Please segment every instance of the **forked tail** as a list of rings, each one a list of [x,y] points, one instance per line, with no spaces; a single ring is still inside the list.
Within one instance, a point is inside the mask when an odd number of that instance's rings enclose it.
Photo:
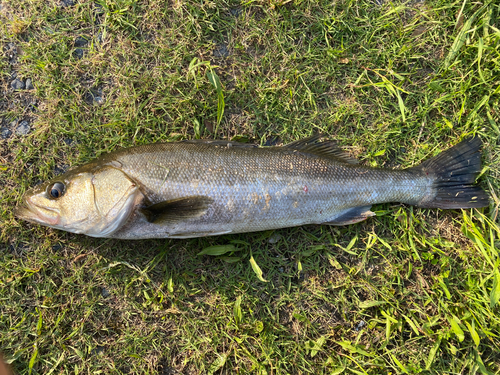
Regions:
[[[410,171],[425,175],[434,180],[432,186],[431,193],[424,197],[417,205],[421,207],[450,209],[465,208],[483,207],[489,204],[488,196],[483,189],[475,185],[475,180],[481,169],[481,157],[480,148],[483,142],[477,137],[466,139],[453,147],[447,150],[415,167],[408,169]]]

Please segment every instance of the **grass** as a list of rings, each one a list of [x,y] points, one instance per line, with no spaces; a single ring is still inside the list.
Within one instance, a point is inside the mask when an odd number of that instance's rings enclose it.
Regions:
[[[108,0],[88,1],[2,0],[0,10],[0,126],[14,133],[0,142],[0,349],[17,374],[131,373],[152,374],[252,373],[257,374],[496,374],[500,373],[500,232],[499,228],[500,182],[500,8],[496,2],[444,1],[385,2],[369,1],[280,1]],[[138,144],[193,138],[241,139],[265,145],[296,140],[319,131],[331,136],[366,165],[402,168],[412,166],[475,133],[484,140],[484,169],[479,182],[491,195],[491,206],[481,210],[443,211],[388,204],[374,206],[377,216],[357,225],[343,227],[311,226],[258,233],[185,240],[123,241],[87,238],[21,222],[14,217],[12,209],[27,188],[107,151]],[[12,72],[20,79],[32,78],[34,90],[11,90]],[[225,245],[230,252],[217,256],[196,254],[209,247]],[[30,134],[16,135],[14,121],[29,120]]]

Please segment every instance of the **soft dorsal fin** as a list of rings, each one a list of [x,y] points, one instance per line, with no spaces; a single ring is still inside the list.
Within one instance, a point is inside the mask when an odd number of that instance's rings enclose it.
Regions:
[[[321,141],[322,135],[317,133],[316,135],[290,143],[283,146],[282,147],[289,149],[324,157],[334,158],[341,162],[352,164],[359,164],[358,160],[350,157],[346,152],[339,148],[335,141]]]
[[[208,209],[213,200],[212,198],[205,196],[190,196],[172,200],[164,201],[148,206],[144,207],[140,210],[145,216],[149,222],[157,224],[182,220],[199,217],[203,215]]]

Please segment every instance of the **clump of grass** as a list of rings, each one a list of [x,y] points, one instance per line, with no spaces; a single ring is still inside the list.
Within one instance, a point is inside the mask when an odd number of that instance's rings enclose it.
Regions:
[[[433,1],[405,3],[360,1],[280,2],[203,2],[110,0],[93,2],[3,0],[0,10],[0,92],[0,127],[9,128],[12,121],[26,119],[33,130],[25,137],[14,133],[0,142],[1,221],[0,226],[0,349],[18,374],[81,373],[298,373],[364,374],[395,373],[495,373],[499,372],[499,202],[500,186],[499,42],[498,5],[492,1],[482,3]],[[479,181],[491,194],[490,208],[460,212],[422,209],[389,204],[374,206],[377,216],[357,225],[344,227],[315,226],[203,239],[130,242],[88,238],[23,223],[13,217],[12,208],[27,188],[69,166],[82,163],[106,151],[137,144],[193,138],[239,139],[264,145],[299,139],[315,132],[327,133],[366,165],[408,168],[470,135],[477,134],[483,139],[485,166]],[[14,71],[20,79],[32,78],[35,90],[14,90],[10,87]]]

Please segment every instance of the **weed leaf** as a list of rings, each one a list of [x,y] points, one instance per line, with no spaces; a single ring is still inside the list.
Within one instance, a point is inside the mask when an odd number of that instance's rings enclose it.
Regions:
[[[459,320],[457,317],[453,316],[454,317],[449,317],[448,320],[451,326],[452,331],[456,334],[460,342],[462,342],[464,339],[465,338],[464,333],[463,331],[459,325]]]
[[[265,282],[269,282],[263,278],[263,273],[261,269],[257,263],[255,261],[253,257],[253,255],[251,255],[249,260],[252,268],[254,272],[257,276],[260,281]]]
[[[480,340],[479,336],[474,326],[475,324],[473,319],[472,324],[472,325],[465,321],[465,323],[473,340],[476,347],[479,346]]]
[[[198,256],[202,255],[206,255],[215,256],[222,255],[227,253],[236,251],[236,247],[234,245],[228,244],[230,245],[218,245],[207,247],[197,254]]]
[[[369,301],[364,301],[359,304],[359,308],[363,309],[376,306],[382,305],[386,303],[385,301],[367,300]]]
[[[223,367],[227,359],[227,355],[225,354],[222,355],[218,354],[217,353],[217,358],[212,363],[209,368],[208,370],[208,374],[211,375]]]
[[[342,269],[342,267],[340,263],[337,260],[334,255],[330,253],[326,253],[326,255],[328,259],[330,264],[336,269]]]
[[[322,336],[315,341],[311,340],[307,341],[305,347],[306,347],[306,351],[309,352],[310,357],[313,358],[321,349],[326,340],[326,336]]]

